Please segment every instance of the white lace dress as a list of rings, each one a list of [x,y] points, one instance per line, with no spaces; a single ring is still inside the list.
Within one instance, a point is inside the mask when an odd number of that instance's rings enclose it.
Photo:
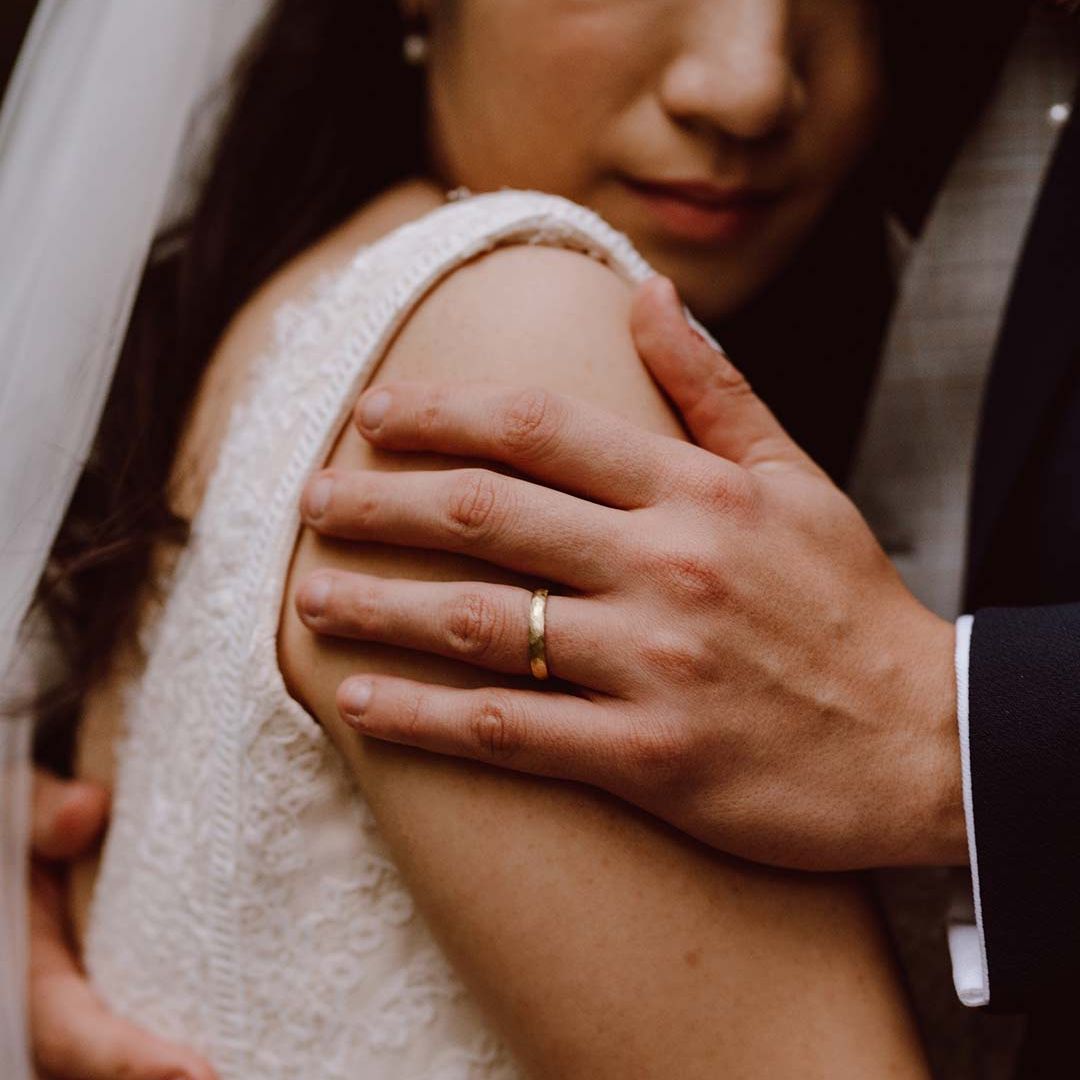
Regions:
[[[164,607],[146,636],[147,665],[128,702],[111,827],[93,902],[87,941],[88,971],[111,1007],[166,1036],[203,1050],[225,1080],[503,1080],[519,1073],[450,968],[418,913],[368,809],[322,729],[288,694],[277,666],[275,640],[284,581],[299,526],[297,504],[305,478],[322,463],[394,333],[425,293],[456,267],[499,244],[538,243],[579,249],[601,259],[629,281],[640,281],[650,272],[625,239],[584,208],[551,196],[510,191],[451,202],[361,251],[344,270],[322,283],[311,298],[279,311],[275,347],[256,364],[250,393],[235,413],[188,546],[174,573]]]

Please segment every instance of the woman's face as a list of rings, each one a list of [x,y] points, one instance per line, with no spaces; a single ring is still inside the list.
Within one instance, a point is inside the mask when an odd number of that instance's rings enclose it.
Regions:
[[[420,1],[430,32],[428,71],[433,157],[443,181],[477,191],[514,187],[558,193],[590,207],[629,236],[655,268],[671,277],[700,318],[715,319],[737,309],[784,266],[822,214],[872,137],[880,97],[878,43],[873,0],[432,0]]]

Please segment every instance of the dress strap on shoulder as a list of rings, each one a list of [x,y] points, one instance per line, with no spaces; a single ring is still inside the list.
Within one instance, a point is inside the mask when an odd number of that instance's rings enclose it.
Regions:
[[[408,911],[411,899],[340,760],[322,729],[289,694],[278,666],[276,640],[286,575],[301,526],[298,506],[304,481],[328,456],[358,395],[371,378],[398,329],[434,286],[468,261],[503,244],[544,244],[586,251],[632,282],[650,273],[629,242],[590,211],[553,196],[509,191],[452,201],[362,250],[337,274],[324,279],[309,298],[279,311],[275,346],[253,370],[249,394],[235,411],[147,652],[147,666],[132,694],[109,843],[96,896],[87,961],[114,1008],[156,1021],[164,1033],[183,1041],[196,1036],[226,1076],[301,1076],[317,1044],[321,1076],[401,1076],[405,1054],[427,1055],[427,1066],[407,1073],[426,1080],[452,1075],[487,1080],[517,1077],[425,929],[376,910],[390,896],[389,912]],[[331,858],[326,858],[327,822],[334,822]],[[459,1064],[448,1074],[438,1063],[452,1059]]]
[[[536,192],[507,190],[455,199],[361,250],[338,277],[329,281],[309,304],[291,312],[279,332],[278,353],[264,369],[249,406],[249,418],[228,449],[244,458],[230,465],[224,452],[220,474],[224,486],[240,475],[250,482],[253,461],[273,462],[273,469],[260,470],[260,530],[249,541],[261,557],[251,560],[254,587],[264,598],[253,634],[261,659],[259,669],[278,694],[288,696],[277,670],[275,643],[281,593],[300,522],[297,508],[304,480],[327,457],[360,392],[371,379],[391,341],[425,296],[456,268],[500,246],[531,244],[572,249],[598,259],[632,284],[645,280],[654,273],[627,238],[590,210],[561,197]],[[282,425],[254,423],[251,414],[266,415],[290,413],[287,440]]]

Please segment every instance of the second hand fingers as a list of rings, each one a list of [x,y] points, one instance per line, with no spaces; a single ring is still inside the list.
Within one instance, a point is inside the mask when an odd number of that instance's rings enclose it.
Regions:
[[[193,1052],[172,1045],[109,1013],[79,972],[54,973],[36,980],[30,987],[31,1000],[44,999],[48,1004],[32,1009],[32,1045],[36,1064],[55,1080],[115,1080],[118,1076],[131,1080],[214,1080],[216,1075],[211,1066]]]
[[[89,782],[65,780],[39,769],[34,770],[31,824],[31,846],[34,854],[41,858],[51,860],[70,859],[86,851],[104,828],[108,811],[109,797],[105,789]]]
[[[64,919],[62,888],[50,875],[35,865],[32,873],[29,918],[29,976],[27,985],[32,1049],[36,1065],[56,1080],[115,1080],[116,1076],[137,1080],[215,1080],[215,1071],[195,1052],[173,1045],[110,1013],[91,987],[70,946]]]

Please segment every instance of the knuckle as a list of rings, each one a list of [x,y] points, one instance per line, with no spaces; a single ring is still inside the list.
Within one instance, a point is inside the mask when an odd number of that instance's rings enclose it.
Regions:
[[[690,473],[686,478],[686,485],[694,502],[705,507],[710,511],[732,517],[745,517],[753,512],[758,503],[758,488],[751,474],[742,470],[727,468],[720,469],[711,464]]]
[[[447,503],[447,523],[452,534],[469,538],[489,532],[495,523],[497,494],[494,474],[481,469],[462,469],[452,482]]]
[[[517,454],[535,455],[542,452],[554,439],[560,425],[556,400],[550,393],[540,388],[526,388],[510,395],[500,415],[498,425],[498,441],[505,450]]]
[[[346,591],[347,595],[334,602],[336,591],[331,593],[331,601],[328,607],[328,616],[359,632],[371,630],[375,625],[379,606],[378,596],[375,589],[370,585],[351,583]]]
[[[739,368],[735,366],[725,354],[721,353],[716,356],[709,381],[709,389],[722,393],[729,398],[749,397],[754,395],[754,390],[746,377]]]
[[[421,744],[424,736],[430,731],[425,696],[422,692],[415,690],[406,694],[401,702],[396,719],[397,734],[407,744]]]
[[[484,657],[492,652],[499,635],[500,621],[497,606],[481,593],[467,593],[452,605],[447,621],[447,631],[451,648],[455,653],[475,659]]]
[[[370,474],[351,474],[333,473],[332,495],[325,511],[325,519],[346,530],[354,529],[364,529],[378,518],[380,507],[381,478]]]
[[[523,725],[516,711],[504,695],[489,694],[482,697],[471,713],[468,723],[472,744],[481,756],[493,760],[505,760],[512,757],[521,749],[523,742]]]
[[[439,429],[445,412],[446,396],[446,390],[442,387],[435,386],[430,388],[417,404],[414,413],[414,422],[416,433],[420,441],[424,442],[433,437]]]
[[[756,397],[755,391],[743,373],[724,355],[714,353],[709,373],[696,400],[686,411],[686,418],[692,423],[715,415],[717,408],[728,410],[733,408],[733,402],[740,403],[744,400]]]
[[[724,599],[727,592],[721,568],[715,560],[694,549],[666,547],[652,552],[646,559],[646,572],[662,589],[702,603],[715,604]]]

